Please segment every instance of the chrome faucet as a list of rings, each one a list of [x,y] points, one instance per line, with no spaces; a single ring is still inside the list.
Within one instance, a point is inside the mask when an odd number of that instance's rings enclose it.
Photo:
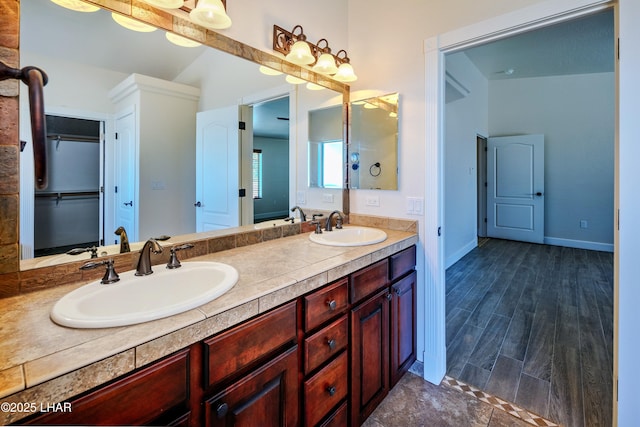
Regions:
[[[295,212],[296,208],[299,211],[300,217],[301,222],[306,222],[306,215],[303,211],[299,206],[293,206],[295,207],[291,208],[291,212]]]
[[[140,252],[140,254],[136,269],[135,276],[141,276],[148,275],[153,273],[151,266],[151,262],[150,255],[151,251],[156,254],[162,253],[163,247],[154,239],[150,237],[145,243]]]
[[[117,230],[113,233],[120,236],[120,253],[125,253],[130,252],[130,247],[128,237],[125,228],[121,226],[117,228]]]
[[[326,231],[332,231],[332,219],[334,215],[337,215],[335,228],[338,229],[342,229],[343,219],[344,219],[340,212],[336,210],[330,213],[326,221],[325,230]]]

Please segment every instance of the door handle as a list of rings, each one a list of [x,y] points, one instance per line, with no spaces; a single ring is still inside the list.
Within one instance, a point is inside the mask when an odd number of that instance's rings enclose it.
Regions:
[[[133,201],[129,201],[131,202],[124,202],[124,205],[127,206],[133,206]]]
[[[196,207],[201,207],[202,205],[200,201],[197,202],[193,205]]]
[[[542,192],[539,192],[535,193],[535,196],[541,196],[544,194]]]

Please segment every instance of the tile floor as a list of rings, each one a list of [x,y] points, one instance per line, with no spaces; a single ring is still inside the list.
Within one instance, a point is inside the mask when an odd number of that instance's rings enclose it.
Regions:
[[[434,385],[424,380],[419,376],[410,372],[405,375],[384,400],[365,422],[363,427],[483,427],[528,427],[532,425],[488,403],[482,401],[475,397],[444,384]]]
[[[613,281],[612,254],[593,251],[491,239],[468,254],[448,269],[446,275],[447,297],[447,375],[520,406],[565,426],[611,426],[612,407]]]

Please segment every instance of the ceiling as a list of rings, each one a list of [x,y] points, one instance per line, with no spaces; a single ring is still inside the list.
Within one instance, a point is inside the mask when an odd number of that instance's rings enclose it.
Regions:
[[[613,10],[609,9],[604,11],[558,24],[545,27],[464,50],[465,54],[488,80],[594,73],[614,72],[614,27]]]

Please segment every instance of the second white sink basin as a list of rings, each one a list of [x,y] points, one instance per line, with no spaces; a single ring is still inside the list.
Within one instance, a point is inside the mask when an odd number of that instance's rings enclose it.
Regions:
[[[378,243],[386,240],[387,234],[383,231],[378,229],[358,226],[344,226],[341,230],[334,227],[333,231],[329,232],[325,231],[321,234],[310,233],[309,237],[312,242],[332,246],[360,246]]]
[[[131,271],[120,274],[120,281],[112,284],[102,284],[98,281],[83,286],[65,295],[54,306],[51,312],[51,319],[60,325],[78,328],[99,328],[129,325],[157,319],[180,313],[192,309],[221,296],[238,282],[238,271],[230,265],[214,262],[183,262],[181,268],[170,270],[161,265],[155,266],[153,274],[138,277]]]

